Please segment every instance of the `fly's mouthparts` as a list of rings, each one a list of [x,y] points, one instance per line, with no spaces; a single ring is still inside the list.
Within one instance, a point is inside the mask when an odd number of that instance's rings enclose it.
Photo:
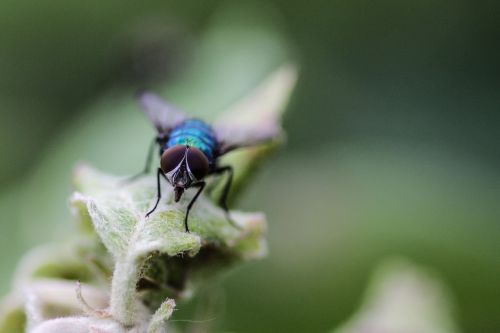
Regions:
[[[185,188],[176,186],[174,189],[175,195],[175,202],[178,202],[180,199],[184,191],[184,189]]]

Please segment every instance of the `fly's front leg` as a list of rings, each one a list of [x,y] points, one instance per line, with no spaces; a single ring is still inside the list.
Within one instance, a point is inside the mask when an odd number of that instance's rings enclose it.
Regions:
[[[133,181],[142,176],[149,173],[151,168],[151,164],[153,156],[154,149],[157,144],[160,144],[160,137],[155,137],[152,142],[151,142],[149,147],[145,166],[143,170],[137,174],[127,178],[127,179],[124,181],[129,182]]]
[[[167,179],[162,169],[160,168],[158,168],[157,173],[157,199],[155,204],[153,208],[146,214],[146,218],[150,216],[149,215],[155,211],[158,205],[161,198],[161,191],[160,176],[162,176],[166,179]]]
[[[185,230],[186,232],[190,232],[189,230],[188,223],[188,219],[189,213],[193,205],[205,187],[206,186],[206,182],[202,181],[191,186],[194,187],[199,187],[199,189],[188,205],[187,208],[185,217],[184,222]]]
[[[232,166],[226,166],[215,169],[213,173],[219,175],[227,172],[228,176],[223,188],[222,193],[219,199],[218,203],[220,207],[225,211],[226,218],[232,226],[238,229],[242,229],[231,219],[227,203],[227,200],[232,183],[234,172]]]

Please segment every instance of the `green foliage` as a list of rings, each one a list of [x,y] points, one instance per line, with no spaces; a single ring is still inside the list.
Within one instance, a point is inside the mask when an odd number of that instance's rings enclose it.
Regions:
[[[233,211],[230,216],[238,228],[229,223],[223,210],[215,205],[209,197],[202,195],[198,200],[189,220],[191,234],[184,230],[185,207],[195,194],[188,190],[179,203],[174,202],[171,189],[163,189],[163,197],[158,208],[148,217],[144,216],[156,198],[156,182],[154,176],[146,176],[132,182],[125,182],[123,178],[102,173],[88,166],[79,165],[73,174],[76,191],[71,198],[71,205],[80,233],[66,250],[61,246],[49,247],[36,250],[26,257],[20,267],[16,280],[19,287],[14,290],[10,299],[6,301],[9,310],[4,312],[3,321],[5,327],[22,326],[23,319],[16,315],[24,306],[27,319],[25,324],[28,333],[85,332],[90,329],[112,332],[166,332],[166,321],[172,313],[175,303],[171,298],[179,299],[193,293],[197,281],[205,281],[227,267],[242,261],[259,258],[265,255],[267,248],[265,239],[266,223],[264,214]],[[228,124],[234,126],[249,125],[253,126],[268,121],[278,124],[296,79],[296,71],[293,66],[285,65],[274,72],[250,94],[224,114]],[[278,136],[275,142],[268,143],[265,148],[256,147],[246,150],[232,158],[237,172],[235,182],[241,186],[252,167],[278,143]],[[85,281],[85,296],[79,282],[71,296],[71,281],[76,279]],[[107,282],[112,264],[111,286]],[[100,304],[95,308],[90,304]]]
[[[265,227],[264,214],[247,214],[234,211],[231,216],[241,229],[237,229],[226,221],[224,212],[204,196],[200,198],[189,221],[192,233],[185,233],[184,222],[185,207],[194,193],[188,192],[179,204],[174,204],[170,191],[166,191],[160,204],[153,214],[146,219],[145,214],[156,197],[155,177],[151,176],[127,185],[123,185],[123,179],[114,177],[100,173],[88,167],[80,166],[75,173],[76,183],[80,185],[78,189],[83,193],[76,192],[71,201],[73,206],[78,207],[75,211],[82,212],[81,206],[85,206],[87,211],[82,213],[90,215],[95,231],[114,259],[115,265],[111,290],[110,314],[126,326],[134,325],[136,320],[135,315],[136,286],[141,278],[145,262],[163,265],[164,261],[154,260],[158,256],[167,255],[167,257],[184,256],[195,257],[202,247],[212,245],[216,252],[221,251],[226,257],[243,258],[254,258],[262,256],[266,252],[263,238]],[[161,286],[160,276],[150,275],[148,277],[149,283],[155,282]],[[149,267],[149,272],[162,270]],[[166,274],[175,274],[169,270]],[[182,285],[190,283],[183,281]]]
[[[499,302],[499,283],[499,236],[498,116],[496,43],[488,41],[498,35],[497,3],[383,1],[323,2],[258,1],[223,3],[211,1],[200,3],[158,1],[130,4],[114,0],[104,3],[95,0],[70,3],[58,0],[48,5],[44,2],[5,1],[1,3],[2,77],[0,124],[3,139],[1,168],[3,183],[0,204],[2,214],[0,287],[3,294],[8,291],[16,261],[27,248],[50,239],[59,243],[74,234],[65,205],[70,192],[69,179],[75,161],[82,160],[114,174],[127,175],[142,168],[145,149],[153,132],[138,111],[132,97],[138,81],[123,81],[123,70],[129,71],[131,45],[149,57],[137,43],[145,36],[158,41],[157,29],[173,28],[175,54],[183,61],[171,63],[170,84],[162,83],[154,89],[191,113],[210,120],[258,81],[283,55],[284,33],[290,33],[301,60],[303,79],[286,121],[290,145],[255,180],[240,204],[269,213],[270,258],[234,271],[224,282],[224,302],[214,308],[226,310],[223,318],[216,312],[217,331],[324,331],[350,315],[370,269],[389,254],[400,254],[437,269],[445,277],[457,298],[461,324],[467,332],[500,331]],[[105,281],[111,277],[112,259],[104,264],[92,258],[93,249],[82,254],[92,264],[78,277],[88,283],[89,269]],[[39,276],[75,276],[76,266],[61,260],[38,271]],[[180,302],[176,319],[206,319],[212,316],[192,315],[189,302]],[[94,232],[90,219],[82,225]],[[149,288],[140,293],[160,294]],[[98,258],[106,258],[103,245]],[[282,9],[274,16],[274,4]],[[168,289],[161,296],[177,293]],[[116,89],[109,95],[108,85]]]

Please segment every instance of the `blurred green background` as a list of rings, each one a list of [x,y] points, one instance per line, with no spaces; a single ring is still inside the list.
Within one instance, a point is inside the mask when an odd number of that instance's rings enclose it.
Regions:
[[[288,145],[263,166],[237,207],[268,213],[270,257],[235,269],[222,283],[220,310],[214,323],[216,329],[243,332],[324,332],[345,321],[358,305],[371,271],[384,257],[398,254],[435,269],[447,284],[454,298],[456,319],[464,332],[500,332],[500,283],[500,93],[500,2],[382,0],[326,1],[166,1],[5,1],[0,2],[0,210],[0,292],[8,292],[16,262],[25,251],[36,244],[68,238],[72,228],[67,198],[71,191],[71,167],[78,161],[88,161],[99,168],[125,175],[141,169],[153,131],[132,102],[135,90],[152,87],[188,112],[210,118],[243,94],[283,61],[291,58],[301,66],[300,80],[285,118]],[[191,319],[181,305],[175,319]]]

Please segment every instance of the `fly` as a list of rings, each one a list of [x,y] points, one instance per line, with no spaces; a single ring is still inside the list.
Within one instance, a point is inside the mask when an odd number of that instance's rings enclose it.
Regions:
[[[147,117],[156,128],[157,134],[150,147],[143,172],[133,178],[149,172],[151,168],[151,161],[155,147],[159,145],[160,166],[157,170],[157,197],[153,208],[147,212],[146,217],[155,211],[161,199],[161,190],[160,181],[162,177],[173,187],[175,203],[179,201],[186,189],[193,188],[198,190],[187,206],[184,221],[185,230],[189,233],[188,219],[190,211],[198,198],[206,186],[206,177],[213,175],[227,175],[218,204],[224,211],[229,222],[236,227],[229,215],[227,200],[234,174],[232,166],[228,165],[219,165],[219,158],[234,149],[256,145],[272,139],[276,136],[279,130],[275,125],[243,128],[220,122],[210,125],[202,120],[190,118],[157,96],[151,93],[144,93],[139,96],[139,103]]]

